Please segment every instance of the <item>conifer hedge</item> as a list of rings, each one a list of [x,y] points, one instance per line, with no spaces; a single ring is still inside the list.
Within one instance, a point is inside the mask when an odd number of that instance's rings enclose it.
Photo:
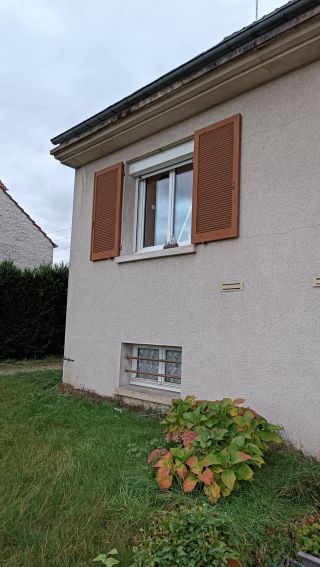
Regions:
[[[44,266],[32,269],[20,269],[11,262],[5,261],[0,263],[0,359],[40,358],[52,355],[63,355],[68,279],[68,267],[64,265]]]

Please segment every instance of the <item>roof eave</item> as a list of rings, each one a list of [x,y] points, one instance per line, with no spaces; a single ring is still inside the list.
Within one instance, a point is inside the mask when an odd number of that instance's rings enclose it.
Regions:
[[[232,50],[227,51],[225,55],[211,61],[196,71],[150,95],[139,100],[134,104],[125,108],[121,111],[86,129],[69,139],[62,142],[50,152],[63,163],[72,167],[78,167],[121,147],[119,136],[125,133],[126,145],[153,133],[187,117],[187,112],[181,113],[181,105],[193,101],[192,97],[197,97],[198,111],[205,110],[205,94],[211,87],[213,95],[211,99],[211,107],[254,87],[309,62],[319,57],[319,45],[304,50],[304,44],[313,41],[319,41],[320,36],[319,23],[320,6],[318,1],[317,7],[303,13],[291,20],[287,20],[272,30]],[[179,119],[163,120],[164,112],[167,118],[179,106]],[[158,116],[162,116],[161,129],[156,124]],[[277,63],[282,57],[282,69]],[[203,99],[202,109],[199,103],[201,95]],[[136,131],[139,125],[141,134]],[[189,113],[195,110],[195,105]],[[152,128],[149,127],[152,119]]]
[[[131,107],[144,98],[149,96],[164,88],[184,79],[190,75],[192,75],[215,60],[224,56],[245,44],[287,22],[291,19],[296,18],[305,12],[317,7],[319,0],[294,0],[287,4],[221,41],[219,44],[192,59],[149,84],[91,117],[59,135],[54,137],[51,141],[54,145],[62,143],[74,137],[95,126]]]

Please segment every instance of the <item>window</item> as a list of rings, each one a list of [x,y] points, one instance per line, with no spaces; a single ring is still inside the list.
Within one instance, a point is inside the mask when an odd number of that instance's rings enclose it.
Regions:
[[[130,364],[130,368],[126,368],[126,372],[130,374],[130,383],[133,384],[176,391],[180,391],[181,379],[182,351],[180,347],[157,346],[143,345],[133,345],[132,355],[127,355],[127,359]]]
[[[138,206],[137,216],[136,251],[167,247],[166,246],[189,244],[191,240],[192,198],[193,164],[189,162],[173,168],[140,178],[137,183],[138,196],[137,200]]]

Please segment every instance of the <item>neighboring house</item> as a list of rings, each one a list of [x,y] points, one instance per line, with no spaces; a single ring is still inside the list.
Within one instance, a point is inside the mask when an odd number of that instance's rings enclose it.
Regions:
[[[39,266],[42,264],[52,264],[53,256],[53,249],[56,245],[52,241],[36,223],[31,218],[18,203],[14,200],[1,180],[0,181],[0,262],[6,260],[11,260],[19,267],[24,268],[26,267],[31,268]]]
[[[224,40],[220,44],[103,111],[53,139],[55,158],[76,170],[65,352],[64,381],[106,395],[118,394],[131,401],[167,403],[174,397],[193,394],[200,398],[244,397],[248,404],[274,422],[282,423],[290,440],[307,452],[319,454],[320,424],[320,248],[320,6],[318,1],[296,0]]]

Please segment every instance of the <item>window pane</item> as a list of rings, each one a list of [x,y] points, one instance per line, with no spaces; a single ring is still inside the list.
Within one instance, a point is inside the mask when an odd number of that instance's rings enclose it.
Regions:
[[[178,242],[191,241],[191,222],[192,200],[193,163],[188,165],[175,169],[175,193],[174,216],[174,235],[177,241]]]
[[[136,377],[146,380],[158,381],[158,377],[151,374],[151,375],[139,373],[144,372],[159,373],[159,362],[150,360],[137,360],[137,371]],[[159,349],[145,348],[138,348],[138,357],[150,359],[159,359]]]
[[[168,214],[169,184],[169,173],[154,176],[147,179],[146,184],[145,220],[144,239],[144,247],[159,245],[164,244],[167,240]]]
[[[165,363],[165,374],[170,376],[165,378],[165,383],[170,383],[181,384],[181,350],[177,350],[167,349],[165,352],[165,357],[167,361],[171,361]]]

